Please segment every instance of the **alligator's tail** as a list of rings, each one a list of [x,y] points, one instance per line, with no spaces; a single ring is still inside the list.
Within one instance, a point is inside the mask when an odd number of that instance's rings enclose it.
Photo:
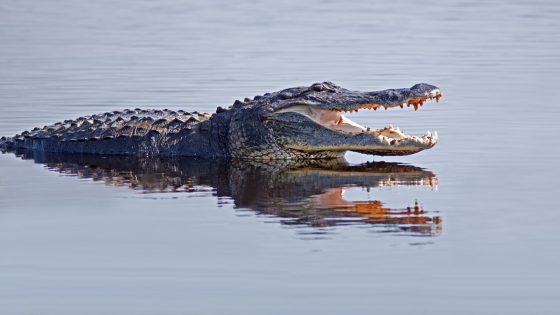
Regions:
[[[12,138],[6,137],[1,137],[0,140],[0,151],[4,151],[12,149],[14,145],[14,142]]]

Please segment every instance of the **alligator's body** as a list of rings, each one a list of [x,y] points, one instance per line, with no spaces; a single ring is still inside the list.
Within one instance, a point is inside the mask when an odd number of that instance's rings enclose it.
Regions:
[[[374,109],[408,105],[417,108],[427,99],[439,99],[441,93],[437,87],[426,84],[417,84],[411,88],[387,90],[376,92],[362,92],[350,91],[326,81],[306,87],[297,87],[248,99],[243,102],[237,101],[228,109],[218,108],[215,114],[166,110],[143,110],[139,109],[109,112],[82,117],[27,131],[10,138],[3,137],[0,141],[0,149],[29,149],[48,152],[115,155],[176,156],[188,156],[209,158],[226,157],[265,159],[336,158],[348,150],[377,155],[403,155],[415,153],[434,146],[438,137],[429,133],[421,137],[407,136],[397,128],[370,129],[359,125],[343,116],[342,112],[365,108]]]

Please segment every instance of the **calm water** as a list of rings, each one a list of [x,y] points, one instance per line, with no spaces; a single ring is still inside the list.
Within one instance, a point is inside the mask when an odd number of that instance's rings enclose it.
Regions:
[[[437,130],[441,140],[434,149],[407,157],[383,158],[349,154],[348,163],[309,165],[226,164],[216,161],[81,157],[28,153],[0,154],[0,313],[5,314],[327,314],[555,314],[560,306],[560,256],[558,252],[560,219],[558,145],[560,54],[560,4],[556,1],[530,1],[438,2],[388,1],[384,3],[316,1],[247,2],[142,1],[0,1],[0,135],[12,135],[23,130],[86,114],[135,107],[212,111],[240,99],[284,88],[329,80],[350,89],[371,90],[410,86],[420,81],[438,85],[444,93],[442,101],[415,112],[405,109],[351,114],[352,119],[370,126],[398,125],[409,134]]]

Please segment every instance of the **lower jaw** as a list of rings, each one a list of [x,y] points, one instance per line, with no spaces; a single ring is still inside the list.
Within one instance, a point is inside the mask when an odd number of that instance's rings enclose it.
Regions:
[[[421,147],[407,147],[397,148],[371,147],[371,148],[359,146],[354,146],[350,145],[346,146],[324,146],[319,148],[315,147],[295,146],[294,145],[286,147],[288,150],[298,152],[298,155],[319,156],[341,157],[347,152],[354,152],[364,154],[380,156],[401,156],[414,154],[432,147],[419,148]]]
[[[354,152],[371,155],[382,156],[400,156],[411,155],[419,152],[425,149],[413,150],[398,149],[378,150],[377,149],[372,151],[370,150],[351,150]]]
[[[353,136],[366,133],[377,137],[379,141],[389,144],[394,141],[409,140],[414,140],[422,143],[430,147],[437,142],[437,132],[432,133],[428,131],[427,133],[421,136],[413,136],[404,134],[398,127],[394,127],[390,125],[380,129],[375,129],[363,126],[349,119],[339,112],[333,112],[322,110],[313,110],[311,117],[314,121],[317,124],[333,131],[344,135]],[[401,149],[401,151],[410,151],[406,149]]]

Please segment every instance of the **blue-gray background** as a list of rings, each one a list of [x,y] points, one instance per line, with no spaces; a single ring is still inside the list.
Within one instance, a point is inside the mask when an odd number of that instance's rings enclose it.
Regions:
[[[555,314],[560,306],[558,177],[560,42],[559,1],[269,1],[0,1],[0,135],[11,135],[30,128],[81,115],[136,106],[210,111],[242,98],[326,79],[351,89],[372,90],[409,86],[421,81],[439,85],[445,94],[440,104],[430,104],[419,111],[359,112],[350,118],[373,127],[395,122],[409,134],[437,130],[442,140],[434,149],[409,157],[378,159],[404,162],[429,169],[439,177],[438,191],[419,188],[372,191],[372,195],[405,204],[418,200],[443,218],[442,235],[426,239],[370,233],[367,228],[345,227],[331,228],[325,238],[311,240],[271,219],[235,209],[227,199],[219,203],[211,194],[187,195],[144,194],[46,171],[41,165],[0,154],[0,314],[281,314],[290,313],[415,314]],[[351,162],[372,159],[350,154]]]

